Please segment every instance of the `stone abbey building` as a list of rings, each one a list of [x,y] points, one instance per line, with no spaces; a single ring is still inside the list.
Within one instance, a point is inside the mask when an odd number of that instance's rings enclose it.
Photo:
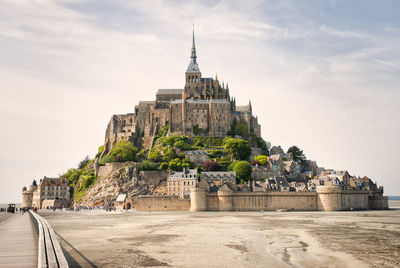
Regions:
[[[156,101],[141,101],[135,107],[134,113],[118,115],[113,115],[107,127],[105,138],[105,149],[103,154],[109,153],[114,144],[122,140],[126,140],[132,142],[136,142],[143,147],[147,148],[151,146],[152,139],[159,129],[168,123],[168,134],[176,133],[184,135],[209,136],[221,137],[227,135],[232,123],[236,118],[237,122],[245,123],[248,127],[249,131],[259,137],[261,134],[260,126],[256,117],[252,113],[251,101],[245,106],[237,106],[235,98],[230,97],[228,84],[220,83],[216,75],[215,79],[208,77],[202,77],[197,61],[194,35],[193,31],[193,36],[190,62],[185,74],[185,85],[183,89],[159,89],[156,94]]]

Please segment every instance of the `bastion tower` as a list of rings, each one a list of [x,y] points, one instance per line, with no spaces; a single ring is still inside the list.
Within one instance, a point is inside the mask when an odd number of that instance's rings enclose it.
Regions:
[[[103,155],[109,152],[118,141],[125,140],[134,143],[140,147],[147,148],[151,147],[152,139],[162,127],[168,124],[168,135],[175,133],[180,135],[224,137],[230,129],[233,121],[240,122],[246,125],[251,133],[259,137],[261,136],[261,128],[256,117],[252,113],[251,102],[244,106],[236,106],[236,99],[231,97],[229,91],[228,83],[220,83],[218,77],[203,77],[197,61],[197,55],[195,43],[195,36],[193,30],[192,40],[192,44],[189,64],[185,73],[185,83],[183,88],[167,89],[158,89],[155,101],[140,101],[132,113],[117,115],[113,115],[107,127],[105,138],[105,143]]]

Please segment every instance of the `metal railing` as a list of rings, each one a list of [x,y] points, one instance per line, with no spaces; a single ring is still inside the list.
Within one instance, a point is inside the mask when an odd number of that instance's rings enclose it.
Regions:
[[[69,267],[68,263],[64,255],[60,245],[57,239],[54,231],[48,222],[42,217],[36,213],[30,210],[30,215],[38,235],[38,268],[65,268]]]

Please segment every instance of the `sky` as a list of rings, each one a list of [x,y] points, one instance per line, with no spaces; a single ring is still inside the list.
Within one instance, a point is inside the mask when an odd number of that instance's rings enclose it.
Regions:
[[[189,62],[193,23],[195,28],[198,63],[203,77],[214,77],[217,73],[219,80],[229,84],[231,95],[236,97],[237,105],[245,105],[251,99],[254,114],[258,117],[264,139],[287,150],[292,144],[301,147],[308,159],[315,160],[322,167],[349,171],[352,175],[369,177],[384,187],[386,195],[400,195],[400,177],[397,169],[400,146],[400,2],[395,0],[368,1],[364,0],[223,1],[96,0],[0,0],[0,7],[0,149],[0,203],[22,201],[21,188],[36,179],[58,176],[87,156],[93,157],[103,143],[107,123],[113,114],[131,113],[140,100],[154,100],[157,88],[183,88],[185,71]]]

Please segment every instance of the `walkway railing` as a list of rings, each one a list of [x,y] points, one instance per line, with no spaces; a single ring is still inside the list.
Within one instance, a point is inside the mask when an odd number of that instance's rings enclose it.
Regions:
[[[30,214],[34,225],[38,235],[38,268],[64,268],[69,267],[68,263],[63,253],[60,245],[57,239],[54,231],[48,222],[42,217],[36,213],[30,210]]]

